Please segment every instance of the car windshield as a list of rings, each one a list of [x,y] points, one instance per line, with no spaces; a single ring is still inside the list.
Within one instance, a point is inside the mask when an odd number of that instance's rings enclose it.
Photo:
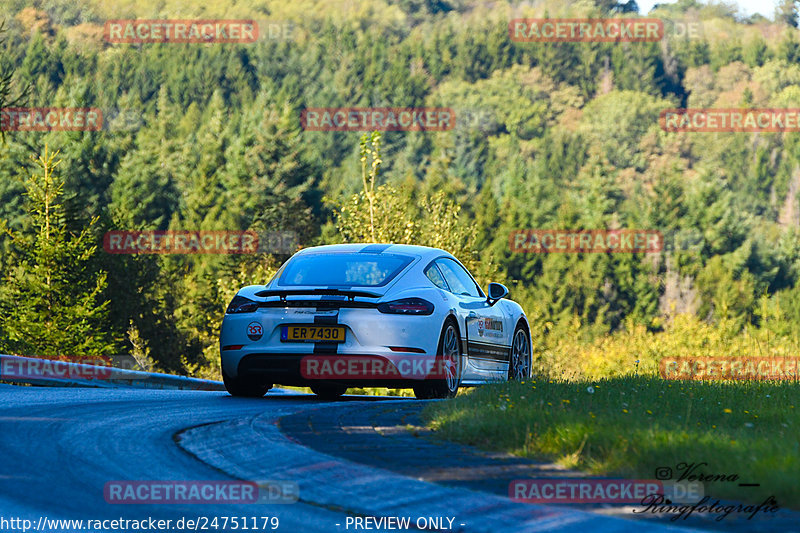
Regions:
[[[414,259],[407,256],[388,254],[350,253],[301,254],[289,261],[278,281],[278,285],[287,286],[334,286],[339,287],[362,286],[377,287],[384,286],[397,276]]]

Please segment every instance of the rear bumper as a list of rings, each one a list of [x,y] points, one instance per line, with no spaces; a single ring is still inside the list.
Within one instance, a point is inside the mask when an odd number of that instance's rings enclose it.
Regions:
[[[320,382],[341,384],[350,387],[367,387],[410,388],[424,380],[442,379],[444,373],[437,365],[435,356],[426,354],[395,353],[388,355],[362,354],[314,354],[250,353],[241,357],[236,364],[235,375],[251,377],[267,383],[295,386],[309,386]],[[226,373],[231,374],[231,369],[226,367]]]

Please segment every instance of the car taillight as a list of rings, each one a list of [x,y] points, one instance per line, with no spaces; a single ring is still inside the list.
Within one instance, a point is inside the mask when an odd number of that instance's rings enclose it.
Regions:
[[[237,350],[241,350],[244,346],[245,345],[226,345],[221,348],[222,351]]]
[[[378,311],[382,313],[417,315],[429,315],[433,313],[434,309],[433,304],[425,300],[418,298],[407,298],[384,303],[377,306]]]
[[[226,314],[245,313],[255,312],[258,308],[258,303],[247,298],[237,295],[233,299],[226,310]]]

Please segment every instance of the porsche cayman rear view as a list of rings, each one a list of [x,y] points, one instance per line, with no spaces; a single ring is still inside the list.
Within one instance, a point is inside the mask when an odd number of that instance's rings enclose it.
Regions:
[[[465,267],[454,256],[442,250],[420,246],[380,244],[349,244],[304,248],[287,261],[267,284],[243,287],[228,305],[221,329],[220,342],[222,374],[227,391],[234,396],[261,397],[274,385],[310,386],[313,392],[324,398],[337,398],[349,387],[413,388],[417,398],[445,398],[454,396],[459,387],[509,379],[526,379],[531,371],[531,338],[526,317],[520,306],[507,298],[508,290],[500,284],[490,283],[485,294]]]

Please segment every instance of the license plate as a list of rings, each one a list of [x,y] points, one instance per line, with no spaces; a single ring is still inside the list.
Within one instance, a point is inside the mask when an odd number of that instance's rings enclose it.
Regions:
[[[283,326],[281,330],[281,342],[345,342],[345,327],[341,326],[335,326],[299,325],[297,326]]]

